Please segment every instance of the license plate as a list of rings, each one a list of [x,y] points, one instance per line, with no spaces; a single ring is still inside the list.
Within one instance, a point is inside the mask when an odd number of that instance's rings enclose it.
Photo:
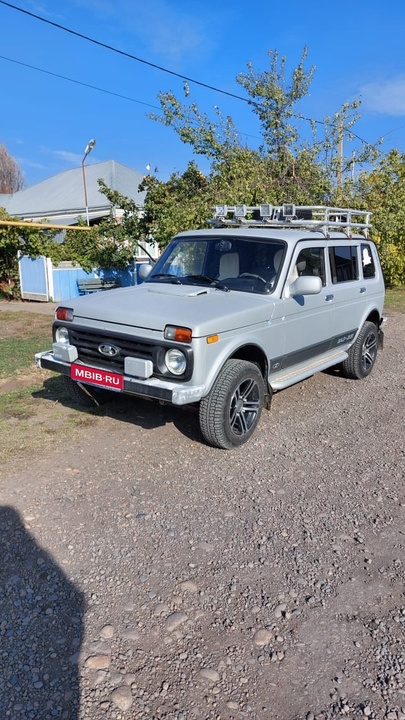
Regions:
[[[76,364],[72,364],[70,370],[70,376],[73,380],[116,390],[123,390],[124,384],[124,380],[123,375],[112,372]]]

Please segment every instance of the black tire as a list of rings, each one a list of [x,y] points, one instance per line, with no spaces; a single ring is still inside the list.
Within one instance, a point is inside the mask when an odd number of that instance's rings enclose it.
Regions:
[[[357,338],[348,353],[348,357],[342,364],[342,370],[345,377],[352,379],[362,379],[368,376],[371,372],[376,361],[378,345],[378,331],[376,325],[372,322],[366,321],[361,329]]]
[[[63,376],[63,380],[65,389],[71,398],[82,406],[89,408],[93,408],[106,403],[113,398],[113,394],[111,391],[97,388],[87,384],[82,384],[76,381],[73,381],[69,376]]]
[[[241,360],[228,360],[219,374],[209,394],[200,401],[199,416],[200,428],[205,441],[212,446],[224,449],[229,449],[242,445],[251,437],[259,421],[264,402],[264,395],[265,391],[263,378],[257,366],[249,362]]]

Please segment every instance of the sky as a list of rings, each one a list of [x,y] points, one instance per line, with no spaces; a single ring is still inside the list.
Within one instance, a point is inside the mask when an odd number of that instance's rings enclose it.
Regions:
[[[304,116],[318,121],[337,112],[343,103],[361,99],[360,119],[355,126],[356,141],[345,139],[344,152],[348,157],[365,141],[372,144],[383,138],[380,149],[384,154],[393,148],[405,153],[405,3],[401,0],[305,0],[285,0],[282,4],[267,0],[169,0],[11,0],[7,5],[0,1],[0,68],[1,86],[0,141],[21,166],[27,187],[65,170],[81,166],[86,145],[93,137],[97,143],[86,159],[86,164],[114,160],[142,173],[154,172],[163,182],[174,172],[183,172],[193,158],[205,172],[208,168],[204,158],[193,156],[191,147],[181,142],[173,130],[149,118],[151,111],[161,115],[157,93],[171,91],[183,102],[194,102],[213,119],[216,107],[232,117],[243,143],[257,147],[260,143],[260,126],[247,103],[223,93],[247,97],[236,78],[251,62],[256,72],[269,69],[269,49],[286,57],[287,77],[300,61],[304,47],[309,48],[305,68],[316,67],[309,92],[296,109]],[[301,136],[311,135],[308,120],[296,120]],[[48,23],[54,23],[98,42],[94,43]],[[188,97],[184,92],[184,80],[176,75],[188,77]],[[213,86],[214,91],[197,83]]]

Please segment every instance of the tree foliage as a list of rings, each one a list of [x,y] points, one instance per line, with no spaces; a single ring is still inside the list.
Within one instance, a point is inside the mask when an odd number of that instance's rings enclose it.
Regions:
[[[373,237],[377,244],[383,268],[385,278],[387,285],[396,285],[405,284],[405,153],[401,153],[397,150],[393,150],[383,157],[379,163],[371,172],[363,174],[360,181],[360,192],[365,207],[373,212],[372,222],[373,230]]]
[[[211,188],[207,179],[194,162],[190,162],[184,174],[173,173],[167,182],[161,182],[152,176],[147,176],[141,185],[140,190],[147,190],[143,214],[140,224],[142,236],[146,238],[153,238],[161,248],[165,247],[172,237],[178,232],[192,228],[196,229],[206,227],[207,221],[211,214],[212,196]]]
[[[238,75],[237,81],[246,91],[249,102],[261,125],[262,143],[257,149],[242,143],[232,117],[224,117],[216,105],[213,118],[202,112],[194,102],[182,103],[170,92],[158,94],[163,115],[151,114],[151,118],[173,129],[184,143],[190,144],[195,154],[204,156],[210,161],[211,169],[207,175],[202,174],[194,162],[190,162],[184,174],[174,173],[165,184],[152,177],[146,178],[144,188],[148,190],[145,203],[145,221],[151,234],[163,248],[175,233],[183,229],[205,227],[207,220],[212,214],[211,207],[219,202],[229,204],[242,203],[253,205],[263,202],[281,203],[291,201],[298,203],[321,202],[331,191],[330,179],[322,164],[315,162],[320,149],[301,141],[296,126],[296,104],[307,94],[314,70],[305,71],[307,52],[305,48],[300,61],[288,80],[286,76],[286,57],[280,57],[276,51],[268,51],[270,68],[264,72],[256,72],[252,64],[248,62],[248,73]]]
[[[247,72],[239,74],[236,79],[246,92],[246,101],[258,119],[261,140],[257,149],[257,159],[272,159],[280,177],[287,175],[291,167],[292,159],[297,160],[304,151],[306,164],[321,165],[329,180],[331,187],[338,173],[349,170],[354,160],[352,153],[347,157],[340,156],[339,141],[343,136],[347,142],[354,139],[353,127],[359,118],[358,109],[360,101],[356,100],[342,105],[333,115],[320,120],[311,120],[303,116],[299,109],[301,100],[307,96],[315,70],[314,66],[306,70],[307,50],[305,46],[299,62],[287,78],[287,59],[275,50],[268,50],[269,68],[264,71],[256,71],[251,62],[247,62]],[[243,142],[233,119],[223,115],[219,107],[214,105],[213,117],[202,111],[192,99],[188,88],[185,102],[181,102],[172,92],[162,92],[157,95],[161,106],[161,114],[151,113],[150,118],[173,129],[183,142],[190,145],[195,155],[203,155],[212,163],[222,162],[233,155],[253,149]],[[358,168],[375,157],[376,147],[364,143],[354,159]],[[302,134],[303,127],[309,128],[309,132]]]
[[[24,187],[24,179],[22,171],[18,163],[9,153],[4,145],[0,145],[0,194],[12,194],[20,190]]]
[[[204,156],[211,162],[211,169],[204,184],[188,197],[183,185],[190,179],[190,172],[197,173],[196,165],[190,165],[185,174],[172,176],[164,187],[155,179],[151,181],[147,199],[148,214],[160,222],[156,224],[159,244],[167,241],[170,225],[172,232],[184,226],[184,221],[194,217],[200,226],[202,208],[207,216],[209,206],[218,203],[243,203],[253,205],[262,202],[282,203],[287,201],[299,203],[322,202],[334,192],[332,178],[325,165],[336,126],[348,128],[354,120],[349,116],[353,109],[349,104],[341,110],[341,116],[328,121],[328,132],[322,143],[311,143],[302,140],[297,128],[297,121],[301,117],[295,107],[308,92],[315,68],[305,70],[307,51],[304,47],[300,62],[287,79],[286,57],[279,57],[278,51],[268,51],[269,69],[258,73],[249,62],[248,71],[239,75],[237,81],[247,93],[247,100],[259,121],[262,143],[257,149],[242,143],[232,118],[223,116],[219,108],[215,106],[213,119],[201,111],[195,103],[182,103],[171,92],[158,94],[163,115],[150,114],[152,118],[173,129],[183,142],[190,144],[195,154]],[[177,202],[169,203],[173,192]],[[181,207],[178,201],[179,193],[183,201]],[[158,225],[165,225],[161,234]]]
[[[157,94],[163,112],[163,116],[151,113],[150,118],[174,129],[184,143],[191,145],[195,154],[204,156],[212,160],[221,158],[223,154],[239,147],[240,143],[237,131],[232,118],[223,116],[218,106],[214,106],[215,119],[211,120],[207,114],[200,111],[196,103],[188,105],[183,104],[170,92]]]
[[[95,268],[124,268],[131,264],[134,258],[137,244],[139,244],[142,233],[140,221],[140,208],[136,205],[135,201],[108,187],[103,179],[98,180],[100,190],[107,198],[111,204],[111,216],[102,220],[99,224],[94,226],[87,232],[67,231],[66,240],[63,251],[66,258],[78,263],[88,272]],[[117,209],[123,210],[123,216],[116,220],[114,210]]]
[[[360,116],[358,100],[343,104],[337,112],[321,121],[312,120],[310,137],[301,135],[297,123],[308,120],[299,113],[299,103],[308,93],[315,68],[306,69],[307,51],[304,47],[300,61],[287,78],[285,57],[272,50],[268,51],[269,67],[264,71],[256,71],[249,61],[246,73],[239,74],[237,81],[246,92],[248,101],[259,122],[261,137],[260,147],[253,148],[242,142],[232,117],[224,117],[217,105],[212,116],[202,112],[192,100],[187,86],[186,102],[182,102],[171,92],[159,93],[162,115],[150,114],[151,118],[173,129],[184,143],[189,144],[195,154],[205,156],[210,163],[210,170],[201,184],[195,183],[199,170],[192,162],[184,174],[173,174],[166,184],[149,177],[145,216],[149,223],[149,228],[161,247],[180,229],[203,227],[211,214],[211,206],[219,203],[256,205],[266,201],[271,203],[322,204],[366,208],[373,211],[374,235],[379,245],[384,273],[388,283],[404,282],[405,249],[404,244],[404,155],[390,154],[376,167],[380,142],[372,144],[363,143],[346,157],[344,151],[357,136],[353,129]],[[365,167],[359,181],[355,178],[354,166],[357,172]]]
[[[10,298],[19,296],[19,283],[18,260],[19,254],[27,255],[34,258],[43,255],[50,257],[56,261],[60,259],[62,254],[61,247],[54,240],[55,233],[50,230],[45,231],[37,228],[0,225],[0,293]],[[14,218],[8,215],[4,209],[0,207],[0,220],[18,221],[18,218]]]
[[[263,72],[255,71],[251,62],[247,63],[248,72],[240,74],[235,80],[245,89],[248,96],[246,100],[259,120],[262,138],[262,144],[260,148],[265,154],[282,160],[286,151],[295,152],[300,137],[294,120],[299,116],[294,106],[307,94],[315,68],[306,71],[304,66],[308,51],[304,48],[300,62],[292,72],[290,81],[286,77],[286,56],[280,58],[277,51],[268,51],[270,69]],[[163,115],[151,113],[150,118],[175,130],[183,142],[191,145],[195,154],[203,155],[212,160],[220,160],[234,151],[243,147],[236,125],[230,116],[224,116],[218,106],[214,106],[214,120],[201,111],[195,102],[181,103],[172,92],[160,92],[158,97]],[[186,97],[190,94],[187,90]]]
[[[307,48],[304,49],[299,63],[292,73],[290,82],[286,78],[286,56],[279,57],[278,51],[269,50],[268,55],[271,69],[263,71],[255,71],[251,62],[247,64],[248,72],[239,74],[237,81],[245,90],[250,98],[253,111],[259,118],[262,135],[267,153],[272,157],[280,158],[287,149],[291,150],[296,147],[300,136],[293,120],[297,115],[295,108],[296,104],[307,95],[315,69],[314,65],[307,72],[304,67],[307,56]]]
[[[322,166],[313,162],[310,154],[304,149],[294,155],[286,150],[281,159],[266,155],[258,151],[242,148],[220,161],[214,163],[210,177],[211,193],[214,203],[223,202],[230,204],[244,203],[250,205],[257,205],[264,201],[277,204],[294,201],[297,205],[322,202],[330,191],[330,181]]]

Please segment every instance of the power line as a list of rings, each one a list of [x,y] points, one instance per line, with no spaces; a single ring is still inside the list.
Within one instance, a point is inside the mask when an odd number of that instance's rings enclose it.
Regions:
[[[138,57],[132,54],[73,30],[67,27],[36,14],[26,10],[4,0],[0,0],[1,4],[68,33],[75,36],[120,55],[136,61],[163,72],[181,79],[186,82],[190,82],[194,84],[243,102],[249,105],[265,108],[261,103],[257,103],[248,98],[235,94],[212,85],[181,74],[164,67]],[[324,121],[309,118],[299,114],[292,114],[295,118],[314,123],[324,125]]]
[[[26,68],[70,82],[100,92],[151,108],[157,110],[161,110],[161,108],[146,102],[135,99],[129,96],[124,95],[75,79],[59,74],[53,72],[48,70],[1,55],[0,54],[0,59],[19,65]],[[238,135],[253,138],[260,141],[260,137],[250,134],[245,131],[237,130]]]
[[[4,0],[0,0],[0,4],[8,7],[56,28],[120,55],[136,61],[170,75],[221,94],[243,102],[249,105],[265,109],[264,105],[255,102],[250,99],[187,76],[141,58],[103,42],[55,22],[17,6]],[[57,77],[89,87],[125,99],[147,105],[148,104],[103,89],[61,76],[55,74],[38,68],[33,69],[53,75]],[[325,121],[307,117],[300,114],[292,114],[293,118],[325,126]],[[366,145],[377,145],[378,141],[375,143],[370,143],[349,130],[353,136]],[[150,107],[156,108],[156,106],[150,105]],[[13,63],[18,61],[9,60]]]
[[[141,63],[158,70],[192,83],[250,104],[250,100],[236,94],[223,90],[211,85],[176,72],[164,67],[143,59],[83,34],[31,12],[19,7],[4,0],[0,0],[0,4],[6,6],[54,27],[62,30],[72,35],[80,38],[118,54]]]
[[[389,135],[405,128],[405,125],[401,125],[400,127],[394,128],[394,129],[389,131],[382,136],[384,139]]]
[[[160,110],[159,107],[118,93],[111,91],[65,76],[19,61],[0,55],[0,58],[7,61],[36,71],[76,84],[123,99],[149,107],[155,109]]]

